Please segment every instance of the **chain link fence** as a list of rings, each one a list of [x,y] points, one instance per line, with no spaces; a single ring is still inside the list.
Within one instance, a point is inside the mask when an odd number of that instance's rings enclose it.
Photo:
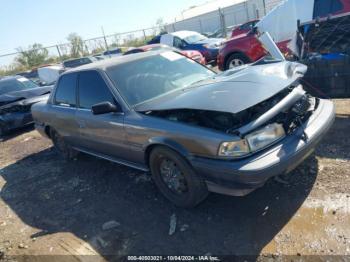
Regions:
[[[0,75],[8,75],[16,73],[20,71],[30,70],[36,67],[48,64],[60,63],[65,60],[75,57],[89,56],[101,54],[106,51],[116,48],[120,48],[124,51],[130,48],[145,45],[148,41],[161,32],[162,26],[114,34],[102,36],[89,39],[84,39],[80,42],[78,47],[70,43],[61,43],[36,49],[23,50],[6,54],[0,54]],[[47,54],[45,61],[34,66],[24,66],[19,62],[22,52],[32,52],[30,51],[45,53]]]

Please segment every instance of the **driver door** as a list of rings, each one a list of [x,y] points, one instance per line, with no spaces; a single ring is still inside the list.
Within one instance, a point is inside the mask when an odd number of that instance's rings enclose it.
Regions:
[[[117,158],[122,158],[125,145],[124,112],[114,112],[98,115],[94,115],[91,110],[92,106],[98,103],[105,102],[110,102],[113,104],[118,104],[113,94],[100,73],[94,70],[90,71],[83,71],[79,73],[78,92],[78,103],[77,107],[76,120],[79,127],[79,131],[81,146],[86,150],[94,153],[101,154]]]

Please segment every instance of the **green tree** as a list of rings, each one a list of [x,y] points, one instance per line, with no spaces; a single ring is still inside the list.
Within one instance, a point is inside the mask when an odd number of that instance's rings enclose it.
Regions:
[[[67,38],[67,39],[70,43],[71,46],[70,51],[70,56],[74,58],[78,58],[79,57],[84,56],[85,52],[84,51],[84,43],[82,37],[80,36],[76,33],[71,33]]]
[[[163,18],[158,18],[156,22],[156,26],[161,33],[164,32],[166,32],[166,28]]]
[[[41,44],[36,43],[28,47],[27,51],[23,50],[23,48],[19,48],[17,49],[20,53],[16,58],[15,60],[21,65],[27,68],[31,68],[35,66],[38,66],[42,64],[47,60],[48,56],[48,50],[44,48]]]

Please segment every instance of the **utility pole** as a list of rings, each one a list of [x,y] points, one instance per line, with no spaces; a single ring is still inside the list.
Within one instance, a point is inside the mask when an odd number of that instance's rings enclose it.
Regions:
[[[143,32],[144,40],[146,43],[147,40],[146,33],[144,29],[142,30]]]
[[[226,25],[225,17],[224,13],[223,13],[221,8],[219,8],[218,11],[220,19],[221,28],[223,35],[226,39],[227,36]]]
[[[266,11],[266,4],[265,0],[263,0],[263,2],[264,14],[265,16],[267,12]]]
[[[57,51],[61,62],[63,62],[62,59],[61,53],[58,45],[56,45]]]
[[[101,28],[103,35],[104,40],[107,52],[109,51],[107,41],[105,35],[104,29],[102,25]],[[110,54],[109,55],[110,57]]]

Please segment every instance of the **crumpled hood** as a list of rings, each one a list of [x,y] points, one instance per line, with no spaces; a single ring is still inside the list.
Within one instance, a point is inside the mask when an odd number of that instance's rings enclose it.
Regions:
[[[136,106],[135,110],[140,112],[161,110],[190,109],[218,111],[223,112],[238,113],[259,103],[270,98],[292,84],[296,80],[302,76],[306,71],[307,67],[298,63],[284,62],[279,62],[266,65],[242,66],[242,67],[227,71],[214,77],[184,89],[173,92]]]
[[[10,92],[3,95],[0,95],[0,106],[2,106],[13,102],[18,101],[43,95],[48,93],[52,91],[53,87],[54,86],[42,86],[44,87],[39,87],[20,91]]]

